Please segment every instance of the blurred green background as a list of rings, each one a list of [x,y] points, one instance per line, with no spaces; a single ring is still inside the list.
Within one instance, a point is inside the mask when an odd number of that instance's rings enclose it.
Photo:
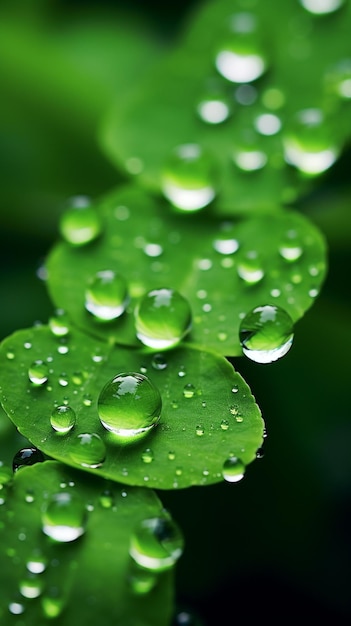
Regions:
[[[329,244],[329,274],[324,288],[314,306],[297,325],[294,346],[284,360],[265,367],[236,358],[233,363],[250,385],[265,418],[268,436],[264,448],[264,456],[249,467],[243,481],[235,486],[227,484],[159,494],[185,532],[186,550],[177,570],[177,596],[179,603],[197,611],[207,626],[219,626],[245,620],[273,619],[285,624],[298,620],[329,618],[336,624],[348,624],[351,616],[350,577],[351,547],[351,427],[349,391],[351,340],[349,279],[351,228],[350,210],[349,151],[322,179],[312,197],[300,207],[324,232]],[[0,339],[41,319],[44,323],[53,310],[37,272],[57,235],[57,223],[66,198],[74,194],[98,195],[124,180],[100,151],[97,140],[98,122],[115,98],[123,98],[176,39],[189,12],[201,2],[184,0],[169,4],[148,0],[86,2],[73,1],[3,0],[0,10],[0,83],[3,89],[0,104],[0,218],[1,290]]]

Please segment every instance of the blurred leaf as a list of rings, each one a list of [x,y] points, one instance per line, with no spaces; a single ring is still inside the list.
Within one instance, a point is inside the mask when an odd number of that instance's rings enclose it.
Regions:
[[[0,616],[8,626],[20,623],[24,626],[51,624],[54,618],[63,619],[65,626],[75,626],[81,619],[88,626],[98,623],[132,626],[168,626],[172,612],[172,575],[168,572],[157,577],[153,588],[147,594],[135,594],[129,580],[132,572],[129,551],[131,534],[138,523],[147,518],[160,516],[163,510],[160,502],[151,490],[133,489],[123,490],[117,485],[112,485],[96,477],[90,476],[88,481],[82,473],[52,461],[48,461],[17,470],[12,485],[7,486],[3,504],[0,508],[1,557],[2,567],[0,573],[2,596]],[[42,533],[42,512],[50,498],[56,494],[65,494],[78,500],[75,504],[79,510],[87,507],[87,520],[84,535],[73,541],[62,543],[54,541]],[[44,571],[35,574],[34,562],[43,563]]]
[[[144,192],[132,187],[115,191],[106,196],[98,205],[104,220],[104,233],[100,240],[78,249],[66,243],[59,243],[49,255],[47,262],[50,295],[57,306],[67,310],[79,327],[98,337],[115,341],[122,344],[141,345],[136,339],[133,310],[138,298],[151,289],[162,287],[178,289],[190,302],[194,321],[190,337],[193,342],[206,348],[214,349],[226,356],[242,354],[239,338],[239,325],[243,314],[259,305],[274,303],[284,308],[296,322],[311,305],[324,279],[326,268],[324,239],[318,231],[304,216],[292,211],[278,213],[267,220],[263,217],[239,221],[220,221],[206,214],[192,216],[175,214],[165,203],[158,203]],[[88,281],[98,270],[110,269],[120,272],[126,279],[132,299],[126,313],[115,322],[99,324],[84,310],[85,292]],[[158,256],[154,256],[153,248],[148,244],[156,244]]]
[[[62,344],[46,326],[18,331],[1,344],[1,400],[6,411],[21,433],[46,454],[75,467],[81,467],[85,460],[87,471],[128,484],[165,489],[210,484],[222,481],[223,464],[230,457],[238,457],[246,465],[255,459],[257,448],[262,444],[263,420],[248,387],[241,377],[225,359],[212,353],[184,347],[164,353],[164,362],[161,370],[154,362],[155,355],[144,351],[128,350],[101,343],[71,328],[67,344]],[[99,419],[97,404],[99,394],[105,384],[120,372],[145,372],[159,390],[162,398],[162,409],[160,422],[143,440],[123,445],[103,427]],[[97,469],[84,458],[80,464],[74,456],[80,448],[79,434],[96,433],[101,439],[102,452],[98,459],[102,464]],[[55,406],[67,405],[74,410],[77,420],[72,430],[65,435],[56,432],[49,422]],[[50,372],[47,383],[35,386],[29,380],[28,371],[32,363],[38,360],[46,362]],[[69,349],[63,354],[58,351],[63,345]],[[145,462],[144,450],[149,450]]]
[[[349,57],[349,32],[351,24],[351,8],[349,3],[333,15],[324,17],[311,15],[295,0],[272,0],[268,11],[266,2],[244,3],[237,0],[218,0],[204,4],[177,48],[149,73],[144,85],[126,100],[117,103],[108,116],[101,131],[102,144],[116,166],[128,169],[129,159],[138,159],[141,171],[139,177],[143,185],[160,192],[163,168],[172,150],[180,144],[197,143],[211,154],[217,167],[218,200],[213,203],[214,212],[241,214],[275,211],[280,202],[289,203],[308,191],[313,181],[285,163],[282,141],[295,113],[305,108],[320,108],[325,114],[325,133],[330,135],[330,143],[342,149],[351,132],[349,101],[337,97],[329,80],[334,64]],[[231,83],[216,72],[215,55],[233,34],[230,29],[236,18],[240,35],[250,29],[252,20],[259,24],[254,45],[262,46],[262,54],[267,60],[268,71],[251,84]],[[204,123],[195,109],[205,97],[218,98],[227,103],[232,114],[224,123]],[[242,171],[233,161],[235,153],[243,151],[243,145],[252,143],[255,149],[267,156],[267,164],[259,171]],[[282,125],[282,131],[257,131],[257,121],[260,114],[274,115]]]

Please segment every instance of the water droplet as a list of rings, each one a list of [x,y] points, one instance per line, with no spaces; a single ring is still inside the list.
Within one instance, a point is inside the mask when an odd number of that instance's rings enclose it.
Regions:
[[[264,271],[262,267],[260,259],[256,253],[248,253],[245,258],[240,261],[237,266],[237,272],[240,278],[244,280],[247,285],[255,285],[263,279],[264,275]]]
[[[174,452],[173,451],[169,451],[168,454],[168,459],[172,461],[175,460],[176,456]]]
[[[47,564],[47,559],[39,550],[35,550],[27,561],[26,566],[28,571],[34,574],[39,574],[44,572],[46,568]]]
[[[51,331],[55,336],[59,337],[63,337],[69,335],[69,319],[66,313],[61,309],[56,311],[54,316],[50,317],[48,323]]]
[[[286,354],[291,347],[294,335],[293,330],[293,322],[289,314],[283,309],[277,306],[267,305],[256,307],[245,316],[240,323],[239,332],[239,336],[244,354],[252,360],[258,363],[270,363],[277,360]]]
[[[129,301],[126,282],[120,274],[110,270],[103,270],[96,273],[90,281],[89,285],[85,292],[85,308],[96,318],[101,321],[111,321],[121,316],[124,312]]]
[[[184,387],[183,390],[183,394],[185,398],[189,399],[194,397],[195,393],[195,387],[191,383],[187,383]]]
[[[75,540],[83,534],[85,530],[86,515],[85,504],[76,494],[64,492],[60,492],[52,495],[46,504],[42,516],[42,531],[48,536],[58,542],[70,542]]]
[[[301,257],[303,253],[303,249],[300,241],[295,231],[288,231],[282,243],[279,247],[279,253],[285,260],[289,262],[293,262],[297,260]]]
[[[254,126],[259,133],[266,136],[276,135],[280,130],[282,124],[280,118],[276,115],[268,113],[264,113],[266,114],[261,114],[257,116],[254,122]]]
[[[339,61],[327,70],[325,76],[325,83],[327,90],[342,99],[349,100],[351,97],[351,58],[346,58]]]
[[[275,298],[276,298],[280,296],[281,294],[281,292],[279,288],[273,288],[272,290],[271,288],[270,295]]]
[[[100,505],[104,508],[107,509],[111,509],[114,504],[114,500],[112,492],[108,489],[107,489],[102,492],[102,493],[99,498]]]
[[[141,456],[142,461],[147,464],[151,463],[152,462],[154,458],[152,450],[149,448],[148,448],[144,450]]]
[[[234,385],[231,390],[233,394],[234,393],[238,393],[238,386],[236,385]]]
[[[150,257],[159,257],[163,253],[163,249],[161,245],[160,244],[152,243],[146,243],[143,249],[146,255]]]
[[[213,244],[213,248],[219,253],[223,255],[229,255],[233,254],[237,251],[239,247],[239,243],[235,236],[235,228],[231,222],[225,222],[221,224],[221,231],[219,235],[214,239]]]
[[[28,503],[33,503],[35,499],[34,496],[33,490],[29,489],[28,489],[25,495],[25,501]]]
[[[44,461],[44,456],[41,451],[34,447],[28,447],[22,449],[17,452],[13,459],[13,470],[14,472],[18,471],[21,467],[30,466],[36,463]]]
[[[229,429],[229,421],[226,419],[224,419],[222,420],[220,425],[221,429],[225,431]]]
[[[18,602],[11,602],[8,607],[11,614],[12,613],[14,615],[19,615],[23,613],[25,609],[24,605]]]
[[[27,576],[19,582],[19,590],[22,596],[28,599],[32,599],[36,598],[40,596],[43,588],[42,580],[36,575],[32,574]]]
[[[65,598],[60,594],[60,590],[56,587],[51,587],[45,591],[45,595],[42,596],[41,600],[41,604],[44,616],[51,619],[56,618],[61,614],[65,606]]]
[[[144,595],[148,593],[155,587],[157,580],[156,574],[150,571],[146,570],[138,566],[135,562],[133,570],[129,575],[128,580],[132,590],[136,595]]]
[[[70,456],[72,460],[83,467],[96,468],[100,467],[103,463],[106,457],[106,449],[103,441],[97,433],[84,433],[77,436],[70,449]]]
[[[67,344],[66,344],[64,339],[62,339],[60,344],[57,349],[58,353],[62,355],[64,355],[68,353],[69,352],[69,348]]]
[[[78,246],[87,244],[97,238],[101,232],[102,228],[101,219],[97,212],[91,204],[88,198],[79,196],[70,199],[68,203],[68,207],[61,217],[59,226],[61,234],[67,242],[73,245]]]
[[[27,341],[25,342],[24,343],[24,348],[28,350],[32,348],[32,346],[31,342]]]
[[[90,407],[92,404],[92,396],[89,394],[84,394],[83,399],[83,405],[87,407]]]
[[[230,114],[230,107],[227,101],[220,97],[208,97],[202,99],[197,106],[197,112],[202,121],[206,122],[206,123],[215,125],[220,124],[227,120]]]
[[[69,406],[65,405],[61,405],[54,408],[50,418],[50,422],[53,429],[57,432],[62,434],[66,434],[71,431],[75,424],[76,420],[76,415],[74,410]]]
[[[9,348],[6,354],[7,359],[12,360],[15,358],[15,353],[13,349],[11,348]]]
[[[73,383],[74,384],[78,386],[82,385],[84,381],[84,377],[82,372],[74,372],[72,375],[71,379]],[[93,359],[94,361],[94,356]]]
[[[157,517],[143,520],[135,530],[131,540],[130,551],[131,556],[137,564],[146,569],[154,571],[162,571],[172,568],[183,552],[183,539],[182,534],[179,528],[173,520],[167,517]]]
[[[267,156],[262,150],[250,148],[243,148],[236,151],[233,155],[233,159],[238,168],[242,170],[248,172],[253,172],[262,169],[266,165],[267,161]]]
[[[216,177],[214,171],[214,166],[211,157],[204,152],[198,144],[185,144],[177,147],[173,152],[165,165],[162,174],[162,190],[164,195],[171,203],[175,207],[184,211],[196,211],[205,207],[213,200],[216,194],[214,183]]]
[[[204,434],[204,427],[201,425],[197,425],[195,431],[197,436],[203,436]]]
[[[240,481],[243,477],[245,472],[245,466],[242,461],[238,458],[234,456],[230,456],[223,464],[222,473],[224,479],[228,482],[236,482]]]
[[[153,368],[156,370],[161,371],[167,368],[168,363],[167,362],[163,354],[158,353],[153,355],[151,363]]]
[[[110,431],[124,443],[131,442],[144,436],[154,428],[158,422],[161,414],[162,402],[160,394],[158,390],[148,377],[139,373],[119,373],[105,385],[100,393],[98,401],[98,411],[101,423],[106,429]]]
[[[283,140],[285,160],[303,173],[311,176],[320,174],[332,166],[337,159],[340,151],[332,135],[330,126],[325,119],[322,110],[315,108],[303,110],[297,113],[291,121],[285,133]]]
[[[67,375],[65,372],[62,372],[59,376],[58,381],[59,385],[63,387],[66,387],[69,383]]]
[[[257,29],[256,17],[250,13],[238,13],[232,16],[230,27],[231,32],[220,48],[215,59],[215,64],[218,71],[222,76],[231,82],[238,83],[250,83],[260,77],[267,70],[267,58],[260,42],[260,38]]]
[[[300,0],[300,4],[308,11],[313,14],[328,14],[333,12],[340,8],[344,4],[344,0]]]
[[[179,343],[190,330],[191,324],[191,310],[188,301],[179,293],[171,289],[163,288],[150,291],[141,299],[135,311],[135,321],[137,336],[143,344],[155,349],[167,349]]]
[[[181,476],[183,471],[182,467],[176,467],[175,472],[176,476]]]

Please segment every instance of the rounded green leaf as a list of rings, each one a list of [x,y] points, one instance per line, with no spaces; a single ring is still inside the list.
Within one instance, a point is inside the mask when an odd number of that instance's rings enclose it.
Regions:
[[[304,216],[294,211],[282,211],[267,218],[262,216],[240,221],[228,219],[219,220],[207,215],[184,216],[172,213],[165,203],[160,203],[137,188],[128,187],[111,193],[98,204],[104,223],[104,232],[99,240],[78,249],[66,243],[59,243],[51,252],[47,260],[49,292],[55,304],[68,312],[77,326],[102,339],[112,340],[119,344],[140,345],[136,337],[134,309],[142,295],[151,289],[166,287],[178,290],[190,302],[193,318],[190,340],[200,346],[216,350],[226,356],[242,355],[238,334],[240,321],[243,315],[258,305],[277,304],[284,308],[296,322],[312,304],[324,279],[326,266],[324,238],[315,226]],[[120,273],[126,280],[131,299],[125,314],[114,321],[106,323],[96,321],[85,309],[85,293],[91,277],[101,270],[112,270]]]
[[[121,485],[111,484],[97,477],[87,477],[82,473],[53,461],[46,461],[17,471],[12,483],[7,486],[0,512],[1,596],[0,618],[2,623],[27,626],[50,624],[58,620],[68,626],[84,623],[88,626],[111,623],[129,626],[167,626],[171,618],[173,597],[171,572],[156,575],[134,568],[129,554],[129,547],[133,531],[142,520],[162,515],[162,505],[153,491],[134,488],[123,489]],[[43,514],[52,497],[58,497],[72,500],[82,523],[83,534],[70,542],[54,541],[43,532]],[[150,589],[148,593],[136,593],[138,576],[145,579],[149,577]]]
[[[227,458],[238,457],[245,466],[256,458],[256,450],[262,445],[263,423],[259,409],[247,385],[226,359],[213,353],[182,347],[159,355],[144,351],[129,350],[100,343],[72,328],[66,345],[61,343],[45,326],[19,331],[4,341],[0,349],[1,401],[6,411],[21,433],[46,454],[65,463],[122,483],[162,489],[169,489],[216,483],[223,480],[222,469]],[[146,436],[126,445],[103,427],[98,414],[98,397],[105,384],[121,372],[142,372],[161,393],[162,407],[160,421]],[[69,406],[76,415],[75,425],[64,433],[56,431],[51,424],[51,415],[56,406]],[[28,367],[38,358],[49,364],[48,381],[39,385],[33,385],[28,378]],[[15,357],[9,361],[7,355],[10,345]],[[63,354],[59,352],[63,345],[69,350]]]
[[[275,211],[280,202],[290,203],[311,187],[311,179],[301,174],[285,160],[285,143],[294,114],[304,109],[319,108],[326,114],[322,132],[331,137],[325,148],[335,150],[336,159],[350,135],[350,95],[338,87],[341,69],[349,57],[348,33],[351,25],[351,10],[348,2],[341,10],[326,18],[309,14],[297,0],[271,0],[268,11],[266,2],[244,3],[239,0],[220,0],[207,3],[201,7],[177,48],[153,68],[147,79],[127,101],[117,103],[108,117],[102,130],[102,143],[106,152],[117,165],[127,168],[130,159],[139,164],[137,172],[143,185],[159,192],[162,186],[162,171],[172,150],[182,144],[197,143],[212,155],[218,171],[216,185],[218,196],[213,205],[214,212],[240,214]],[[235,83],[216,68],[216,56],[232,46],[242,46],[240,51],[262,60],[263,74],[257,77],[245,77],[245,64],[242,68],[243,74]],[[228,109],[228,117],[221,123],[205,123],[198,108],[206,101],[217,102]],[[304,165],[303,172],[312,170]]]

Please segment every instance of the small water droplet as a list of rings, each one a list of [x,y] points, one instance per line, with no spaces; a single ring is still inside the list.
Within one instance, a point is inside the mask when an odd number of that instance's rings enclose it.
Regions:
[[[270,363],[277,360],[286,354],[292,345],[293,337],[293,323],[289,314],[283,309],[277,306],[267,305],[254,308],[242,319],[239,329],[239,336],[244,354],[252,360],[258,363]]]
[[[162,402],[160,394],[157,388],[146,375],[133,372],[119,374],[106,383],[99,395],[98,404],[98,411],[101,423],[105,428],[113,433],[123,443],[131,442],[148,434],[157,424],[161,415]]]
[[[198,268],[203,271],[207,271],[211,269],[213,264],[211,260],[206,258],[205,258],[198,260]],[[200,291],[202,291],[201,289]]]
[[[76,420],[76,415],[74,410],[69,406],[65,405],[61,405],[54,408],[51,415],[50,420],[51,425],[53,429],[57,432],[61,434],[66,434],[71,431],[75,424]]]
[[[225,431],[229,429],[229,421],[227,419],[223,419],[221,422],[220,426],[223,431]]]
[[[147,464],[151,463],[154,459],[153,453],[151,449],[149,448],[148,448],[144,450],[141,456],[142,461]]]
[[[24,605],[18,602],[11,602],[8,607],[11,614],[12,613],[14,615],[20,615],[24,613],[25,609]]]
[[[169,451],[168,454],[168,459],[173,461],[174,459],[175,461],[176,456],[174,452],[173,451]]]
[[[276,288],[272,288],[274,289],[271,289],[270,294],[272,297],[276,298],[280,296],[281,294],[281,293],[280,289]]]
[[[279,248],[279,252],[283,259],[289,262],[293,262],[299,259],[303,255],[303,250],[301,242],[295,230],[289,230],[286,234]]]
[[[234,456],[230,456],[223,464],[222,473],[224,479],[228,482],[236,482],[240,481],[243,477],[245,472],[245,466],[242,461],[238,458]]]
[[[133,592],[137,595],[144,595],[150,592],[155,586],[157,582],[157,576],[152,572],[140,567],[136,563],[134,569],[129,575],[128,580],[131,588]]]
[[[102,507],[106,509],[110,509],[113,507],[114,503],[114,498],[112,493],[109,489],[105,489],[101,494],[99,498],[99,502]]]
[[[172,568],[183,552],[183,537],[179,528],[171,518],[165,517],[157,517],[143,520],[135,530],[131,539],[130,550],[130,555],[138,565],[148,570],[157,571],[163,571]]]
[[[62,309],[58,309],[55,313],[55,315],[49,318],[48,324],[51,331],[55,336],[59,337],[63,337],[68,335],[70,330],[69,325],[69,319],[66,313]]]
[[[224,122],[229,118],[230,114],[230,108],[229,104],[226,100],[221,97],[206,97],[201,99],[197,107],[197,112],[201,120],[208,124],[215,125],[220,124]]]
[[[64,387],[68,386],[69,383],[67,375],[65,372],[63,372],[59,375],[58,382],[60,386]]]
[[[85,530],[86,514],[84,502],[75,494],[66,492],[61,492],[52,495],[45,505],[42,516],[42,529],[45,534],[57,542],[70,542],[75,540],[83,534]]]
[[[58,347],[57,350],[59,354],[64,355],[68,353],[69,352],[69,348],[67,344],[63,342],[63,339],[62,342]]]
[[[213,248],[219,253],[223,255],[229,255],[233,254],[237,251],[239,247],[239,243],[235,236],[235,228],[232,223],[228,222],[224,222],[221,226],[221,231],[218,236],[214,239],[213,244]]]
[[[106,457],[106,450],[104,442],[98,434],[94,433],[84,433],[78,435],[73,442],[69,450],[71,459],[75,462],[83,467],[96,468],[100,467],[103,463]]]
[[[28,489],[25,495],[25,501],[28,503],[33,503],[34,501],[35,500],[33,491],[30,489]]]
[[[143,249],[146,255],[150,257],[158,257],[162,255],[163,251],[163,249],[161,245],[156,243],[146,243]]]
[[[309,12],[313,14],[319,15],[324,14],[328,14],[333,12],[340,8],[344,4],[344,0],[300,0],[300,4]]]
[[[234,385],[231,390],[233,394],[234,393],[238,393],[238,386],[236,385]]]
[[[28,575],[20,581],[19,586],[19,590],[22,596],[28,599],[32,599],[37,598],[41,595],[43,587],[42,579],[36,575],[32,574],[33,575]]]
[[[254,285],[261,281],[264,276],[264,271],[260,259],[256,253],[252,252],[247,254],[245,258],[240,261],[237,266],[237,272],[240,278],[248,285]]]
[[[311,176],[320,174],[331,167],[338,158],[340,150],[336,144],[331,132],[331,128],[321,110],[316,108],[301,110],[292,118],[287,128],[283,139],[284,151],[284,155],[286,162],[294,166],[303,173]]]
[[[277,115],[269,113],[264,113],[257,116],[254,122],[254,125],[257,131],[262,135],[269,136],[277,134],[281,130],[282,123],[280,119]]]
[[[13,459],[13,471],[16,472],[22,467],[33,465],[33,464],[44,461],[44,456],[42,452],[38,449],[34,447],[28,447],[20,450],[16,453]]]
[[[190,330],[191,326],[191,310],[188,301],[178,292],[171,289],[163,288],[153,290],[147,293],[140,301],[135,311],[135,321],[137,336],[143,344],[155,349],[166,349],[174,346],[180,342]]]
[[[44,616],[51,619],[57,618],[62,612],[65,606],[66,602],[64,596],[61,595],[60,590],[56,587],[50,587],[45,590],[45,594],[41,598],[41,605]]]
[[[13,349],[11,348],[10,347],[7,351],[6,356],[8,360],[13,360],[15,357],[15,353]]]
[[[68,200],[68,207],[61,217],[59,226],[61,234],[66,241],[72,245],[77,246],[88,244],[100,235],[102,228],[101,218],[93,206],[91,206],[89,199],[83,196],[76,196]]]
[[[351,97],[351,58],[345,58],[332,65],[326,72],[325,79],[326,89],[341,99],[349,100]]]
[[[41,552],[39,549],[33,551],[26,564],[27,570],[34,574],[39,574],[44,572],[46,568],[47,564],[47,560],[45,556]]]
[[[185,398],[189,399],[194,397],[195,393],[195,387],[191,383],[187,383],[184,387],[183,390],[183,394]]]
[[[197,425],[195,431],[197,436],[203,436],[205,431],[204,432],[204,427],[201,425]]]
[[[153,355],[152,359],[151,364],[154,369],[158,371],[161,371],[166,369],[168,364],[163,354],[157,353]]]
[[[98,272],[90,279],[89,284],[85,292],[85,307],[87,311],[93,315],[93,317],[100,321],[108,321],[115,320],[123,314],[129,301],[126,282],[120,274],[111,270],[103,270]]]
[[[203,151],[199,145],[195,144],[183,144],[174,149],[163,169],[162,176],[162,190],[164,195],[171,203],[175,207],[183,211],[196,211],[201,209],[211,203],[216,194],[214,182],[216,177],[214,171],[214,165],[211,157]]]
[[[84,394],[83,399],[83,405],[87,407],[90,407],[92,404],[92,396],[89,394]]]
[[[32,346],[31,342],[27,341],[25,342],[24,343],[24,348],[28,350],[32,348]]]

